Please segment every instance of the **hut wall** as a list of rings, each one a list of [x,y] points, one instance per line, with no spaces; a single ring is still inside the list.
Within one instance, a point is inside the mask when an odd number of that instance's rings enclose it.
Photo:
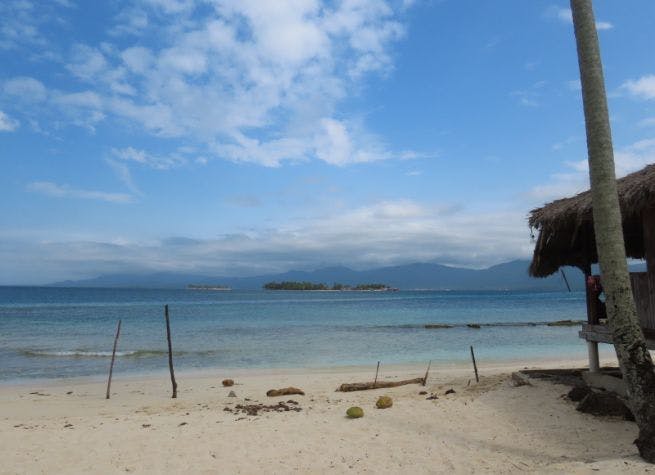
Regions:
[[[655,331],[655,276],[649,273],[643,272],[635,272],[630,274],[632,289],[637,309],[637,313],[642,327],[647,330]]]

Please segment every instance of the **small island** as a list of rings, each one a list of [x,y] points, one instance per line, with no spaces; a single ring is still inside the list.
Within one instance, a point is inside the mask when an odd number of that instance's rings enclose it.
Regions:
[[[222,291],[229,291],[233,290],[229,287],[224,285],[208,284],[189,284],[186,289],[193,290],[201,290]]]
[[[376,283],[364,284],[360,284],[353,286],[338,283],[334,283],[331,287],[323,283],[314,283],[305,281],[301,282],[295,281],[284,281],[282,282],[271,282],[264,284],[263,288],[267,290],[283,290],[306,291],[397,291],[398,289],[385,284]]]

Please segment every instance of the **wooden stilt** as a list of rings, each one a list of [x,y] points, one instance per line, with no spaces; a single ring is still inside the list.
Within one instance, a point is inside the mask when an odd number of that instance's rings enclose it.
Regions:
[[[106,394],[106,399],[110,399],[110,391],[113,369],[114,365],[118,339],[119,339],[121,326],[121,320],[119,319],[115,336],[113,347],[111,360],[108,379]]]
[[[598,347],[598,342],[587,341],[589,361],[589,372],[594,373],[598,373],[600,370],[600,365]]]

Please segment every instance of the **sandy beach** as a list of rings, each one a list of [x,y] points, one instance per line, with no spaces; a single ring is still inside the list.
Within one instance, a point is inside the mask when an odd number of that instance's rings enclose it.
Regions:
[[[543,473],[643,473],[651,468],[640,460],[632,443],[638,431],[634,423],[577,413],[574,403],[562,398],[567,387],[533,379],[533,386],[512,387],[507,383],[510,372],[530,365],[507,364],[482,366],[480,383],[476,384],[470,367],[433,367],[426,388],[414,385],[349,393],[334,392],[340,383],[372,380],[374,368],[340,368],[316,370],[270,370],[208,371],[178,374],[179,392],[177,400],[170,399],[170,383],[165,373],[143,377],[115,375],[111,400],[104,400],[105,381],[84,379],[29,382],[0,386],[0,445],[1,473],[292,473],[500,473],[533,471]],[[235,405],[260,403],[274,405],[281,401],[301,411],[260,412],[256,417],[235,411]],[[422,376],[424,366],[382,366],[380,381]],[[305,396],[266,397],[267,389],[294,386],[304,389]],[[346,419],[344,411],[356,404],[366,411],[363,419]],[[379,395],[390,395],[394,401],[392,409],[375,409],[375,402]],[[538,362],[540,367],[571,367],[584,362]],[[222,388],[221,379],[230,377],[236,381],[232,388]],[[429,401],[420,390],[439,396]],[[238,397],[227,397],[232,389]]]

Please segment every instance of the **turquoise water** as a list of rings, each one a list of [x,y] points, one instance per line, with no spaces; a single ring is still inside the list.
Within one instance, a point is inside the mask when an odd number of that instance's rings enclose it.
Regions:
[[[167,350],[163,306],[169,303],[176,369],[214,367],[244,368],[281,367],[318,367],[322,366],[372,364],[379,360],[387,364],[425,362],[432,360],[437,363],[469,361],[469,345],[474,345],[479,360],[527,359],[555,357],[584,357],[587,349],[577,335],[579,327],[550,327],[537,323],[566,319],[581,320],[585,318],[584,293],[456,292],[405,291],[393,292],[315,292],[154,290],[150,289],[95,289],[0,287],[0,380],[106,374],[117,320],[123,319],[115,372],[148,372],[167,369]],[[448,329],[425,329],[424,324],[443,323],[459,325]],[[467,323],[489,324],[479,329],[466,328]]]

